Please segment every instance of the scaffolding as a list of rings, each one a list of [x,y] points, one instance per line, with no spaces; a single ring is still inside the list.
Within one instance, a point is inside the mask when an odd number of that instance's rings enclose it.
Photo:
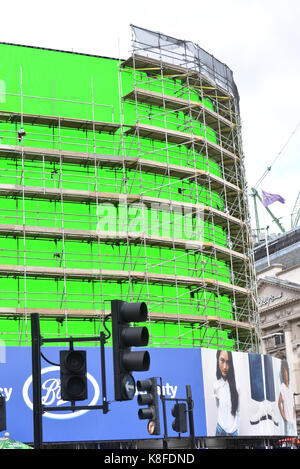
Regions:
[[[208,347],[257,351],[259,329],[254,270],[237,93],[230,71],[218,62],[210,68],[197,48],[184,41],[177,41],[175,51],[173,38],[133,27],[133,54],[126,60],[114,60],[117,82],[115,105],[95,102],[95,80],[91,80],[90,101],[53,98],[53,81],[51,97],[26,95],[22,87],[25,71],[21,70],[20,93],[5,93],[7,102],[0,111],[0,160],[2,176],[0,183],[1,212],[0,219],[1,254],[0,271],[2,282],[0,310],[2,336],[13,344],[30,342],[30,313],[39,312],[44,320],[44,335],[71,334],[76,330],[87,335],[100,330],[110,310],[110,300],[117,298],[127,301],[146,301],[149,311],[150,346],[159,347]],[[19,129],[24,129],[25,135],[20,137]]]

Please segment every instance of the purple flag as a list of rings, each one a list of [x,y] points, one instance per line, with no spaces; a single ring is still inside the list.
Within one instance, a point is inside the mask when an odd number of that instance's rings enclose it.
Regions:
[[[266,192],[262,190],[263,200],[263,205],[266,207],[271,204],[277,201],[282,202],[280,203],[285,203],[285,199],[279,195],[277,194],[271,194]]]

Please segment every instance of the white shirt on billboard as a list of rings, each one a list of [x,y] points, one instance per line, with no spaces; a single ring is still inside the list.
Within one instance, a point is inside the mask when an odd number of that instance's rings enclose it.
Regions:
[[[284,412],[286,419],[289,423],[294,423],[294,410],[293,412],[294,406],[294,398],[293,393],[291,387],[287,387],[285,383],[281,383],[280,391],[282,395]]]
[[[218,412],[217,421],[224,431],[228,433],[232,433],[239,429],[240,410],[240,406],[239,404],[235,415],[232,415],[231,410],[232,405],[231,402],[231,397],[229,384],[227,380],[221,378],[215,382],[213,388],[213,394],[216,400]],[[239,387],[236,383],[236,388],[239,396]]]

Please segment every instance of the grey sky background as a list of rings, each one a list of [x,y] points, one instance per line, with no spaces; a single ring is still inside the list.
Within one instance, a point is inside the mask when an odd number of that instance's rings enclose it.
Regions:
[[[239,91],[244,154],[249,192],[274,160],[276,161],[258,189],[280,194],[287,200],[284,205],[277,202],[269,207],[283,224],[286,230],[290,229],[291,215],[300,187],[300,112],[300,0],[294,0],[195,0],[180,1],[174,0],[117,0],[57,1],[45,2],[28,0],[24,3],[18,0],[10,3],[1,4],[1,18],[0,41],[56,49],[115,57],[126,58],[130,55],[131,43],[131,24],[166,34],[181,39],[193,41],[231,68]],[[264,209],[259,208],[261,227],[270,226],[270,233],[279,231]],[[249,198],[253,223],[254,228],[253,201]]]

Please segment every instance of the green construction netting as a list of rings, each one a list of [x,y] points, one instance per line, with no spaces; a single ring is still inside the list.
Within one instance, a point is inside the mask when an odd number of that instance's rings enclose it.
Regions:
[[[119,70],[119,60],[0,44],[0,111],[39,115],[69,118],[122,124],[126,127],[113,133],[101,132],[86,128],[69,129],[64,127],[22,123],[26,134],[22,142],[24,146],[51,150],[84,152],[113,156],[125,155],[164,163],[205,170],[214,175],[223,177],[218,159],[208,158],[202,150],[190,145],[155,140],[138,134],[126,135],[126,128],[137,123],[201,137],[215,144],[219,143],[219,134],[184,108],[177,111],[156,105],[123,101],[121,97],[132,91],[134,86],[168,96],[202,103],[209,109],[215,109],[211,99],[202,97],[196,86],[188,86],[178,78],[153,78],[141,71]],[[147,300],[150,312],[233,318],[231,298],[200,289],[175,285],[87,280],[75,281],[69,279],[33,278],[21,275],[1,277],[0,308],[36,308],[109,310],[111,299]],[[88,242],[34,239],[25,236],[15,237],[1,237],[0,264],[7,265],[134,271],[202,278],[215,278],[230,283],[231,274],[229,264],[192,250],[118,243]],[[182,211],[170,211],[148,205],[129,207],[102,202],[72,202],[65,200],[46,200],[42,197],[31,200],[21,195],[17,197],[0,198],[0,224],[114,232],[146,233],[150,235],[211,242],[227,248],[227,233],[222,227],[200,218],[200,230],[198,226],[199,219]],[[49,162],[41,158],[42,150],[38,159],[11,158],[1,152],[0,163],[0,183],[60,190],[100,191],[104,193],[134,194],[156,199],[207,205],[220,210],[224,209],[224,200],[220,193],[200,184],[192,177],[179,178],[122,168],[112,170],[104,167],[71,165],[61,161]],[[163,321],[150,324],[152,346],[213,346],[221,342],[228,348],[234,345],[226,332],[211,328]],[[51,319],[41,322],[46,334],[80,333],[89,334],[100,326],[97,320],[76,320],[58,321]],[[30,320],[0,319],[0,333],[10,344],[23,343],[30,328]],[[21,145],[17,134],[22,122],[6,122],[0,119],[0,145]]]

